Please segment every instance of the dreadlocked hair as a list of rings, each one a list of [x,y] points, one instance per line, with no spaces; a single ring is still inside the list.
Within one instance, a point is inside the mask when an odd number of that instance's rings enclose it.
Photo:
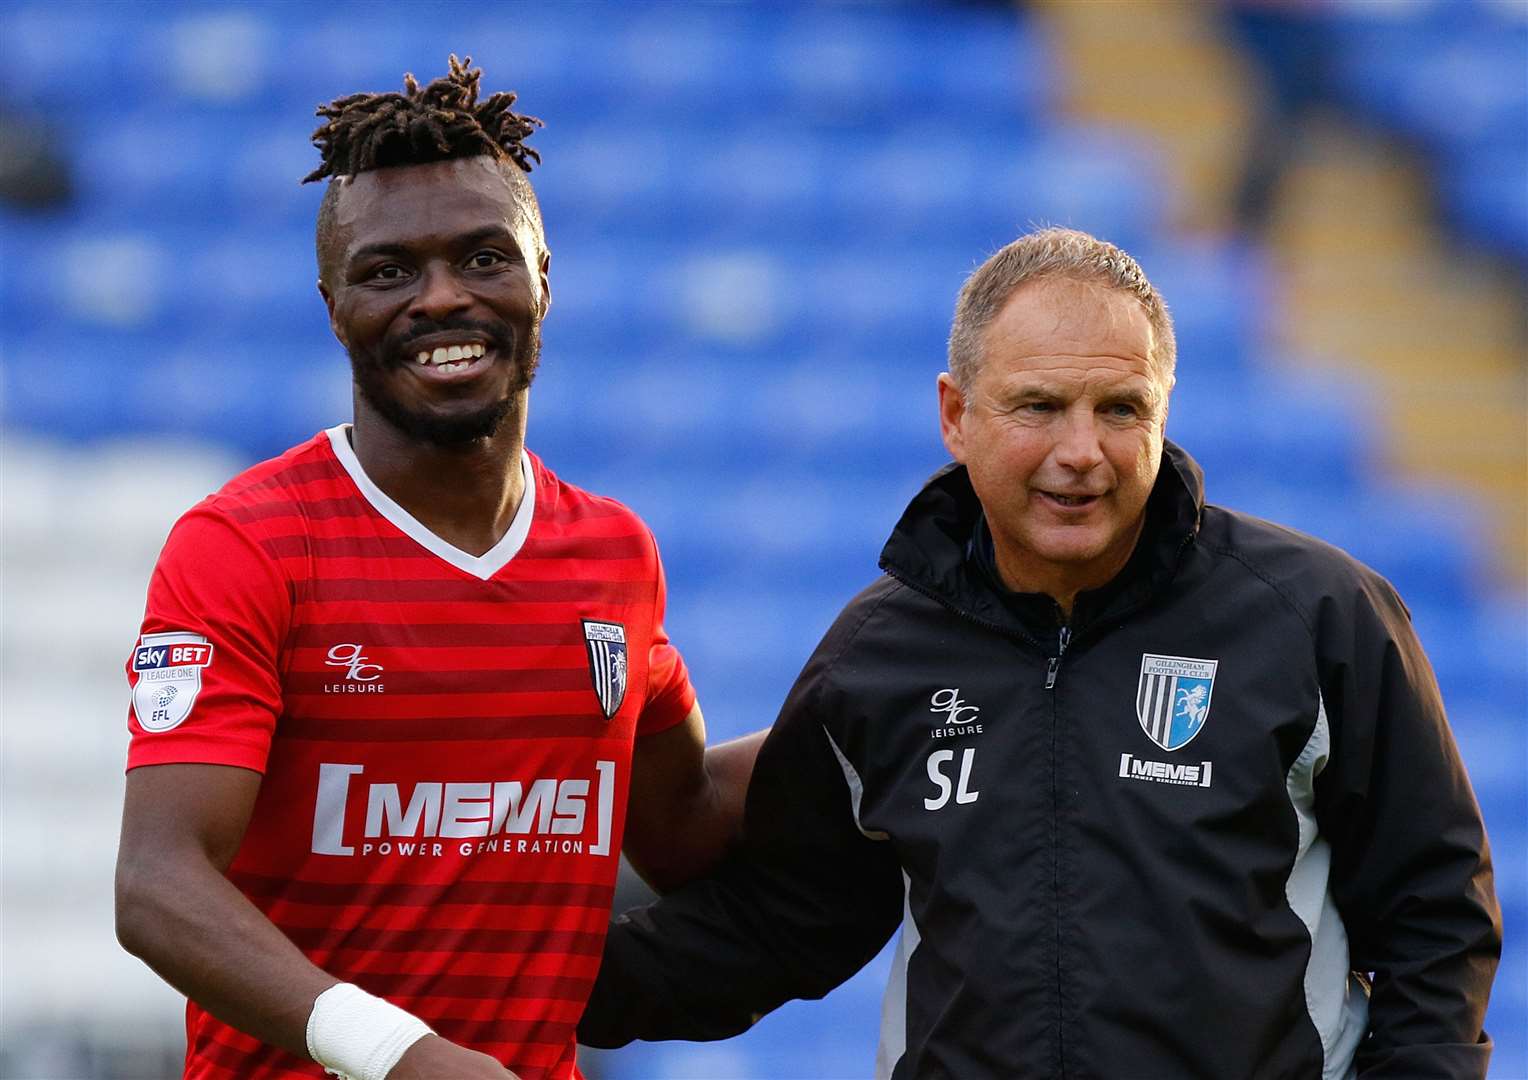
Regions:
[[[526,174],[542,159],[536,150],[524,145],[524,140],[544,124],[540,119],[511,111],[517,94],[502,91],[478,102],[482,71],[471,67],[471,57],[460,60],[453,53],[449,59],[450,73],[421,87],[412,74],[405,75],[403,92],[351,94],[318,107],[315,113],[326,121],[311,135],[322,156],[321,165],[303,179],[304,183],[398,165],[419,164],[487,154],[514,162]]]

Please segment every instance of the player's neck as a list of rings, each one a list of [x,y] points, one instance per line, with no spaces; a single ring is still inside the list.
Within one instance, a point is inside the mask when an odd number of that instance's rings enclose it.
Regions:
[[[456,447],[444,447],[408,435],[377,414],[358,405],[350,434],[351,445],[364,472],[373,483],[428,530],[460,550],[479,557],[494,547],[509,529],[525,492],[520,456],[524,445],[526,412],[524,394],[493,436]]]

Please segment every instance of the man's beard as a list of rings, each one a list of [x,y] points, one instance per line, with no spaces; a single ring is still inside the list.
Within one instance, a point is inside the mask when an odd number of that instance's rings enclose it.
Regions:
[[[378,355],[360,355],[348,349],[355,385],[374,410],[406,436],[444,448],[458,448],[496,434],[514,407],[516,398],[531,385],[539,363],[541,340],[539,323],[533,324],[525,337],[516,342],[502,328],[453,320],[443,324],[421,328],[404,340],[383,342]],[[408,341],[448,331],[464,332],[487,337],[485,344],[501,357],[509,355],[511,379],[504,398],[467,413],[447,416],[410,408],[392,393],[383,376],[392,369],[415,363]]]

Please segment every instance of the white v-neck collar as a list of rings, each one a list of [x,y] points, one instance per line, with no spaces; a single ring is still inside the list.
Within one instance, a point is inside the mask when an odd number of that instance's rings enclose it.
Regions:
[[[420,545],[446,562],[482,580],[489,579],[511,561],[523,545],[530,531],[535,505],[535,479],[529,456],[522,447],[521,466],[524,481],[524,494],[508,530],[497,544],[481,556],[474,556],[454,546],[433,533],[387,495],[366,475],[350,443],[347,433],[350,425],[340,424],[326,430],[334,453],[363,496],[379,514]]]

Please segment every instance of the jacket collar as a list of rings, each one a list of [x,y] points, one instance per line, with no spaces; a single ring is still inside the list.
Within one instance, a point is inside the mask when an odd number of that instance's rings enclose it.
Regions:
[[[1037,642],[1050,641],[1062,618],[1053,599],[1038,593],[1016,594],[1002,585],[992,559],[990,531],[964,466],[953,464],[936,473],[910,503],[885,546],[880,559],[881,568],[904,583],[963,614],[1003,632],[1018,633]],[[1147,521],[1127,567],[1103,587],[1078,595],[1071,622],[1074,634],[1106,618],[1117,618],[1146,604],[1172,580],[1185,547],[1196,537],[1203,508],[1203,472],[1191,457],[1173,442],[1166,441],[1159,472],[1146,507]]]

